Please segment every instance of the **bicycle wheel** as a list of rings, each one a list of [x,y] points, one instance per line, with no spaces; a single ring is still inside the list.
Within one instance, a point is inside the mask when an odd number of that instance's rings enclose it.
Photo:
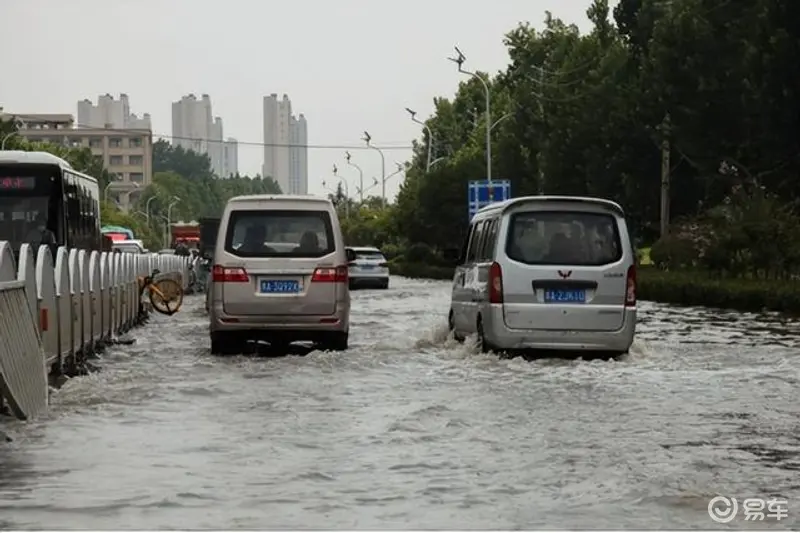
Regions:
[[[153,282],[149,291],[149,300],[155,310],[161,314],[170,315],[175,314],[180,308],[182,304],[184,292],[179,282],[169,278],[165,278],[160,280]]]

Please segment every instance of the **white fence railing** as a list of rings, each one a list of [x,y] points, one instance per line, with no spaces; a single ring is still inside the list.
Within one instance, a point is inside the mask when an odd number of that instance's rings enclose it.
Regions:
[[[126,332],[140,322],[138,277],[152,274],[154,269],[181,282],[186,290],[189,282],[189,259],[172,255],[115,253],[59,248],[54,259],[47,245],[34,251],[27,243],[21,247],[18,265],[8,243],[0,240],[0,407],[6,402],[15,416],[24,419],[36,416],[47,408],[49,372],[70,373],[82,358],[100,348],[116,335]]]

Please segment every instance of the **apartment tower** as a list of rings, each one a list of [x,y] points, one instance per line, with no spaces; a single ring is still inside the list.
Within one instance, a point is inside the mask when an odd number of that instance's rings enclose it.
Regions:
[[[274,179],[284,194],[307,194],[308,189],[307,148],[307,125],[305,117],[301,114],[297,117],[293,117],[291,102],[285,93],[280,101],[276,93],[263,98],[264,140],[264,158],[262,170],[262,175]]]
[[[209,157],[212,172],[219,177],[228,177],[238,172],[238,144],[236,139],[229,138],[223,142],[223,122],[221,118],[213,116],[211,100],[209,94],[203,94],[199,99],[193,94],[188,94],[172,104],[172,144]]]

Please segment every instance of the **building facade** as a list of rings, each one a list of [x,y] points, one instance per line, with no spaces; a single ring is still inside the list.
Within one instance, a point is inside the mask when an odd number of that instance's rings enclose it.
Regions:
[[[89,147],[94,155],[101,158],[105,168],[118,179],[108,185],[104,193],[104,197],[117,202],[122,210],[128,210],[135,201],[137,196],[152,182],[152,172],[153,150],[152,131],[148,129],[127,129],[111,130],[100,128],[74,128],[74,116],[67,114],[26,114],[17,116],[19,123],[18,135],[31,141],[65,145],[69,147]]]
[[[78,102],[77,106],[78,112],[78,122],[77,127],[84,128],[107,129],[133,129],[152,130],[151,119],[150,115],[146,113],[140,117],[130,112],[129,95],[122,93],[118,101],[108,93],[98,97],[96,106],[88,99]]]
[[[225,145],[229,142],[237,143],[232,139],[223,142],[223,122],[221,118],[213,116],[211,100],[209,94],[203,94],[199,99],[193,94],[188,94],[172,104],[172,144],[194,152],[207,155],[210,161],[212,172],[219,177],[227,177],[231,175],[230,168],[238,168],[238,150],[226,150]],[[226,153],[228,157],[235,156],[237,160],[234,164],[225,165]]]
[[[305,117],[301,114],[296,118],[292,113],[291,101],[285,93],[281,99],[274,93],[263,98],[263,106],[264,156],[262,170],[262,175],[274,179],[284,194],[306,194],[308,189],[307,164],[307,125]]]

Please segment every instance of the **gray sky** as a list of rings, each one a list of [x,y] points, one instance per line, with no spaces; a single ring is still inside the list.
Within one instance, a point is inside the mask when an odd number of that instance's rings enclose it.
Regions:
[[[541,28],[545,10],[586,30],[590,26],[585,14],[590,0],[407,0],[394,2],[371,0],[0,0],[0,93],[0,106],[10,113],[77,113],[77,101],[107,93],[128,93],[133,113],[151,113],[155,134],[171,134],[171,103],[187,93],[211,95],[214,114],[223,117],[225,136],[252,143],[262,142],[262,96],[272,93],[289,94],[295,113],[304,113],[309,123],[309,145],[363,146],[363,131],[368,130],[375,145],[407,146],[422,133],[403,108],[413,108],[422,120],[433,111],[433,96],[452,96],[463,77],[446,58],[457,44],[467,57],[465,68],[494,72],[504,69],[508,62],[502,36],[524,19]],[[344,163],[344,149],[309,149],[309,191],[323,193],[322,180],[332,183],[331,168],[336,163],[354,195],[358,172]],[[261,171],[262,147],[240,144],[239,171],[252,174]],[[351,150],[354,160],[364,169],[365,183],[380,175],[380,156],[374,151]],[[387,174],[411,155],[408,149],[386,150]],[[387,183],[387,195],[393,198],[399,184],[397,177]]]

